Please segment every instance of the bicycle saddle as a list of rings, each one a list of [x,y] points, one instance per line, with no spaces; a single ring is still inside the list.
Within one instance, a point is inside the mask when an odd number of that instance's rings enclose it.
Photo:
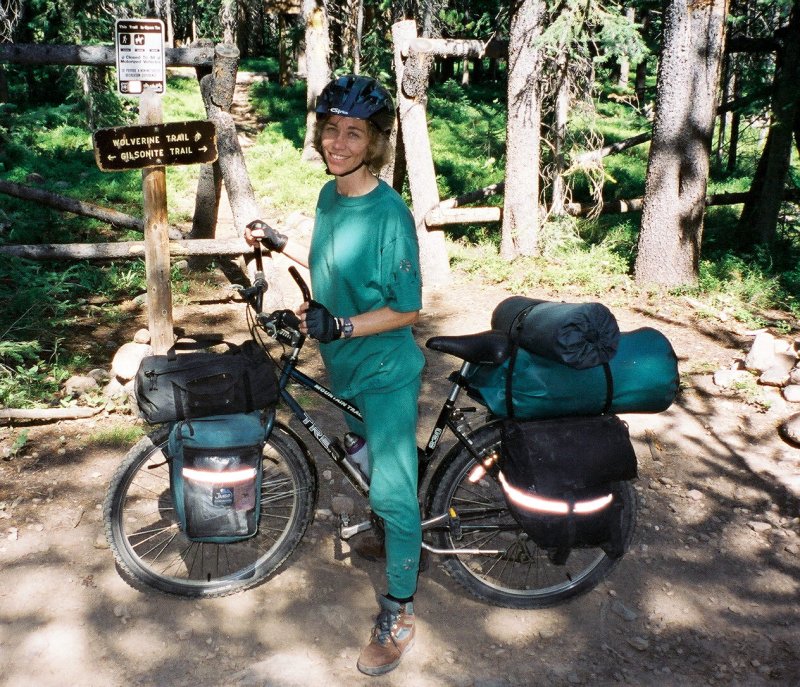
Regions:
[[[439,336],[430,338],[426,343],[426,347],[433,350],[453,355],[470,363],[498,365],[505,361],[510,353],[510,343],[508,335],[504,332],[497,330],[490,330],[481,333],[457,336]]]

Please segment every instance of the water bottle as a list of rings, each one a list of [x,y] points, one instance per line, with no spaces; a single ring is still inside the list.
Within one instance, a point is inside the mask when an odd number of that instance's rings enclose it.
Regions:
[[[356,433],[349,432],[344,435],[344,445],[348,460],[359,469],[367,481],[369,480],[369,457],[367,443],[365,439]]]

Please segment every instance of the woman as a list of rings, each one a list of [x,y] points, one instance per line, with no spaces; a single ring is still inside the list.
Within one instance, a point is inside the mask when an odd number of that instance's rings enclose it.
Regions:
[[[395,111],[390,95],[372,78],[350,75],[330,81],[317,100],[314,144],[334,178],[320,190],[310,251],[259,221],[250,223],[245,235],[249,243],[259,238],[271,250],[279,251],[310,269],[314,300],[299,306],[300,330],[323,344],[320,349],[334,392],[356,404],[364,418],[363,424],[348,418],[350,428],[366,437],[370,456],[370,506],[385,524],[387,593],[379,597],[380,610],[369,642],[358,657],[358,669],[369,675],[379,675],[394,669],[414,641],[413,597],[416,590],[421,542],[420,518],[417,497],[417,405],[424,359],[410,331],[421,310],[421,286],[418,246],[413,218],[397,192],[375,176],[387,160]]]

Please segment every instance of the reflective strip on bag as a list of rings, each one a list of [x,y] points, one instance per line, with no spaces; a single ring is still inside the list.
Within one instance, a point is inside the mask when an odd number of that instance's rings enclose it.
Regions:
[[[256,477],[256,468],[246,468],[237,470],[222,472],[214,472],[183,467],[182,471],[183,477],[194,481],[217,485],[225,485],[234,484],[251,481]]]
[[[570,513],[570,505],[568,501],[543,497],[517,488],[509,484],[502,472],[499,472],[499,480],[508,499],[521,508],[530,511],[549,514],[566,515]],[[602,510],[613,502],[613,494],[609,494],[583,501],[576,501],[573,505],[572,512],[576,514],[591,514]]]

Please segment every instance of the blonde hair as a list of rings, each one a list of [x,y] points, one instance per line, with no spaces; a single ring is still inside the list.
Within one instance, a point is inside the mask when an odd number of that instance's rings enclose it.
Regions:
[[[383,167],[389,163],[392,154],[389,134],[380,131],[377,126],[368,120],[364,120],[367,124],[367,131],[369,139],[364,159],[364,163],[373,174],[378,175]],[[322,132],[324,123],[329,119],[330,115],[326,114],[318,117],[316,122],[312,145],[325,160],[322,145]]]

